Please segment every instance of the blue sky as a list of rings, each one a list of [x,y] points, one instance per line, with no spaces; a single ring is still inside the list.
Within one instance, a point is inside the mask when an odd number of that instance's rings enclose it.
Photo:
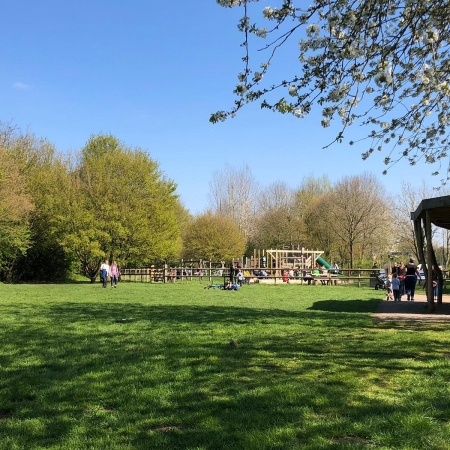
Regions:
[[[178,192],[184,205],[194,214],[207,208],[209,185],[213,173],[227,164],[239,168],[248,164],[255,179],[264,187],[281,180],[296,188],[304,177],[327,175],[333,182],[346,175],[359,175],[366,171],[374,173],[390,192],[401,195],[401,181],[420,185],[422,180],[435,186],[439,180],[430,176],[431,167],[423,165],[412,168],[403,162],[382,177],[384,153],[375,153],[364,163],[359,156],[366,147],[350,146],[346,142],[365,131],[355,128],[346,133],[345,143],[321,149],[335,137],[336,128],[323,129],[320,125],[320,111],[302,120],[261,110],[257,104],[249,105],[233,119],[214,125],[209,123],[210,113],[233,105],[237,73],[242,70],[243,50],[239,46],[243,39],[236,26],[241,11],[222,8],[213,0],[173,0],[169,2],[108,0],[83,0],[75,2],[56,0],[17,0],[3,4],[2,43],[0,50],[0,87],[1,91],[0,120],[9,121],[50,141],[62,152],[81,149],[92,134],[111,133],[129,146],[147,149],[164,173],[178,184]],[[272,68],[274,75],[298,73],[296,47],[294,43],[281,54]],[[257,7],[272,6],[268,0],[262,0]]]

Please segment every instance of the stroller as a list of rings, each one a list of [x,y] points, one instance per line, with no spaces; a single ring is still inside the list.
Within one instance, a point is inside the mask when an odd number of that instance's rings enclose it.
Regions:
[[[384,289],[386,289],[386,282],[390,280],[387,277],[387,276],[379,274],[379,275],[376,276],[375,290]]]

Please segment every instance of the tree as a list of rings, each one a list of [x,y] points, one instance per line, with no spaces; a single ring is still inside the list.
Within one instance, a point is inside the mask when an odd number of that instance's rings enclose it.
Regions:
[[[301,216],[304,224],[304,228],[306,236],[306,248],[323,250],[325,257],[330,257],[333,253],[338,253],[335,234],[333,230],[335,225],[330,206],[330,198],[333,189],[332,184],[326,175],[316,178],[312,176],[308,176],[303,178],[300,186],[295,194],[295,200],[297,207],[301,212]]]
[[[210,187],[210,205],[213,212],[231,218],[238,226],[241,231],[247,236],[251,236],[253,232],[253,225],[255,210],[257,189],[257,185],[248,166],[244,166],[238,170],[226,164],[223,170],[214,172]]]
[[[56,151],[53,145],[45,139],[38,138],[29,131],[23,132],[17,127],[9,123],[0,122],[0,145],[7,153],[9,159],[13,162],[21,181],[17,181],[18,185],[23,182],[23,188],[27,195],[27,201],[32,204],[32,209],[29,213],[27,220],[28,235],[26,250],[18,253],[9,272],[10,278],[14,281],[53,281],[66,278],[72,268],[72,255],[65,252],[59,242],[58,230],[55,226],[54,219],[59,212],[55,209],[64,190],[59,188],[58,178],[67,176],[66,163]],[[27,206],[25,201],[22,206]]]
[[[397,249],[401,252],[414,256],[418,262],[420,259],[420,255],[417,246],[415,235],[414,225],[411,220],[411,212],[415,211],[419,205],[422,199],[435,197],[437,193],[424,184],[414,186],[410,183],[402,183],[401,188],[401,195],[395,197],[396,212],[393,218],[395,225],[395,229],[402,230],[397,237]],[[432,237],[436,232],[436,228],[432,226]]]
[[[361,156],[366,159],[376,150],[386,150],[385,163],[388,169],[399,160],[406,159],[411,166],[420,161],[435,165],[432,174],[437,175],[443,170],[441,181],[444,185],[449,178],[449,165],[446,161],[448,142],[450,81],[448,77],[450,34],[450,8],[445,0],[407,0],[402,2],[393,0],[343,0],[313,0],[308,7],[294,7],[294,0],[279,0],[279,7],[263,7],[263,17],[271,25],[267,28],[253,22],[250,17],[251,4],[259,0],[215,0],[223,7],[243,6],[244,14],[237,27],[244,33],[244,67],[234,92],[237,96],[234,107],[228,111],[220,111],[211,115],[210,121],[216,123],[236,114],[247,102],[261,101],[261,107],[300,118],[306,117],[316,106],[322,109],[321,126],[328,127],[333,119],[341,120],[342,126],[334,141],[343,142],[348,127],[356,123],[369,126],[367,150]],[[299,61],[296,71],[300,75],[288,74],[278,81],[265,85],[270,66],[280,48],[293,39],[299,43],[299,53],[292,56],[294,61]],[[253,39],[269,39],[262,47],[266,55],[256,70],[253,66]]]
[[[25,253],[30,244],[30,235],[29,218],[33,208],[30,197],[26,190],[26,183],[25,179],[21,174],[18,166],[14,158],[4,146],[0,145],[0,278],[10,278],[14,263],[19,255]]]
[[[97,135],[91,137],[82,151],[79,160],[71,172],[71,179],[65,190],[64,203],[65,201],[64,215],[60,217],[61,223],[66,223],[66,231],[63,241],[65,247],[75,252],[80,262],[82,271],[89,278],[94,281],[103,258],[114,259],[121,265],[129,264],[137,266],[172,258],[179,253],[181,242],[176,210],[178,199],[175,193],[176,186],[172,181],[165,178],[158,169],[158,164],[149,157],[147,153],[140,149],[129,149],[112,135]]]
[[[206,260],[231,262],[235,258],[239,258],[244,254],[246,241],[245,237],[236,224],[231,218],[214,214],[210,210],[204,214],[197,216],[186,228],[184,236],[184,250],[183,255],[185,259],[190,259],[197,260],[202,259]]]
[[[304,227],[301,214],[297,204],[294,191],[287,186],[284,182],[277,182],[272,184],[260,192],[257,203],[258,208],[257,210],[258,214],[255,220],[255,232],[252,238],[252,241],[255,247],[261,249],[280,249],[286,247],[292,248],[305,245],[305,238]]]
[[[308,237],[307,242],[307,247],[324,251],[325,258],[338,254],[341,262],[347,255],[342,250],[339,245],[339,241],[336,237],[335,226],[336,226],[333,208],[334,207],[333,196],[331,192],[319,194],[309,199],[309,200],[303,211],[303,218],[305,226],[305,230]]]
[[[344,177],[334,187],[331,199],[328,203],[328,207],[332,212],[333,219],[332,221],[333,229],[342,246],[347,251],[350,267],[354,267],[355,252],[358,246],[363,254],[371,251],[373,247],[379,248],[390,244],[387,240],[387,236],[393,236],[390,227],[391,217],[389,209],[386,205],[386,195],[383,188],[374,176],[366,173],[360,176]]]
[[[297,215],[291,204],[291,207],[284,206],[268,210],[257,218],[256,223],[256,232],[252,240],[254,244],[255,248],[264,249],[278,249],[287,248],[291,249],[300,246],[305,246],[305,236],[303,223],[301,217]]]

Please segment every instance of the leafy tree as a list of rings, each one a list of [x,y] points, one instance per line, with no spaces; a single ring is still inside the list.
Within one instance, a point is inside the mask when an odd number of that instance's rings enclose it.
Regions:
[[[66,232],[63,240],[65,247],[74,251],[80,262],[82,272],[94,282],[103,258],[116,259],[120,265],[146,265],[152,262],[169,259],[179,253],[181,243],[179,227],[176,214],[178,199],[175,193],[176,186],[172,181],[165,178],[158,169],[158,165],[144,150],[127,148],[112,135],[97,135],[91,137],[82,151],[78,162],[72,171],[71,181],[66,189],[65,204],[65,215],[60,217],[61,222],[66,224]]]
[[[231,218],[213,214],[210,210],[204,214],[197,216],[186,228],[184,239],[184,248],[183,255],[185,259],[199,259],[230,262],[232,259],[240,257],[244,254],[246,243],[245,237],[236,224]]]
[[[19,255],[25,253],[30,243],[30,235],[29,218],[33,208],[30,197],[26,190],[26,182],[14,158],[6,148],[0,145],[0,278],[6,279],[10,279],[12,270],[14,263]]]
[[[9,151],[14,158],[26,182],[27,190],[34,208],[30,215],[29,221],[30,233],[30,245],[26,252],[19,257],[15,265],[13,274],[14,280],[39,281],[54,281],[67,278],[72,268],[73,259],[72,255],[64,250],[60,243],[60,231],[55,220],[59,211],[60,199],[64,194],[65,190],[61,180],[67,179],[67,163],[61,156],[56,153],[54,146],[44,139],[36,138],[32,133],[22,133],[18,131],[9,142]]]
[[[333,194],[330,192],[326,194],[319,194],[310,198],[303,211],[303,218],[308,238],[307,248],[318,249],[324,251],[325,258],[329,258],[332,255],[338,255],[341,262],[345,257],[339,245],[339,241],[336,236],[333,209]]]
[[[224,7],[243,6],[244,12],[237,28],[244,33],[244,68],[239,75],[239,82],[234,91],[237,96],[234,107],[228,111],[219,111],[211,116],[210,121],[216,123],[236,114],[247,102],[261,101],[261,107],[300,118],[307,116],[316,106],[322,110],[321,126],[328,127],[333,119],[341,121],[341,128],[334,141],[343,141],[348,127],[354,124],[368,125],[367,148],[362,155],[364,160],[376,150],[386,151],[384,162],[388,168],[403,158],[412,166],[421,161],[434,165],[433,174],[438,175],[442,168],[442,184],[448,180],[449,166],[446,162],[448,142],[450,80],[448,80],[450,24],[450,8],[445,0],[361,0],[314,0],[307,6],[296,7],[293,0],[279,0],[277,7],[265,6],[262,12],[267,26],[256,24],[250,17],[251,6],[259,0],[215,0]],[[299,44],[299,50],[291,59],[300,63],[294,71],[273,83],[267,75],[278,51],[292,39]],[[262,62],[253,63],[254,48],[252,39],[267,39],[258,55],[266,54]]]
[[[43,281],[58,281],[66,279],[73,271],[77,270],[76,259],[72,251],[64,248],[61,242],[63,235],[63,230],[56,219],[61,212],[62,200],[65,194],[65,188],[69,182],[68,163],[59,155],[53,155],[50,161],[37,167],[33,174],[29,179],[35,210],[31,218],[32,239],[33,245],[28,251],[24,260],[21,264],[22,273],[21,278]]]
[[[306,237],[306,242],[305,247],[312,249],[319,249],[323,251],[326,258],[330,258],[331,255],[340,254],[335,233],[333,230],[335,225],[330,206],[332,203],[331,196],[333,188],[332,184],[326,175],[318,178],[311,176],[303,178],[300,186],[295,194],[295,202],[303,220]]]

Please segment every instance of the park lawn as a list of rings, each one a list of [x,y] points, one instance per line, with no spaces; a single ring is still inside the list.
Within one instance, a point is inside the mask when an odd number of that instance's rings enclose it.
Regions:
[[[159,284],[121,283],[117,289],[102,289],[99,284],[33,285],[0,285],[0,449],[205,449],[450,449],[450,329],[442,324],[376,323],[370,316],[385,293],[373,289],[348,286],[251,285],[236,292],[202,288],[207,284],[196,281]]]

